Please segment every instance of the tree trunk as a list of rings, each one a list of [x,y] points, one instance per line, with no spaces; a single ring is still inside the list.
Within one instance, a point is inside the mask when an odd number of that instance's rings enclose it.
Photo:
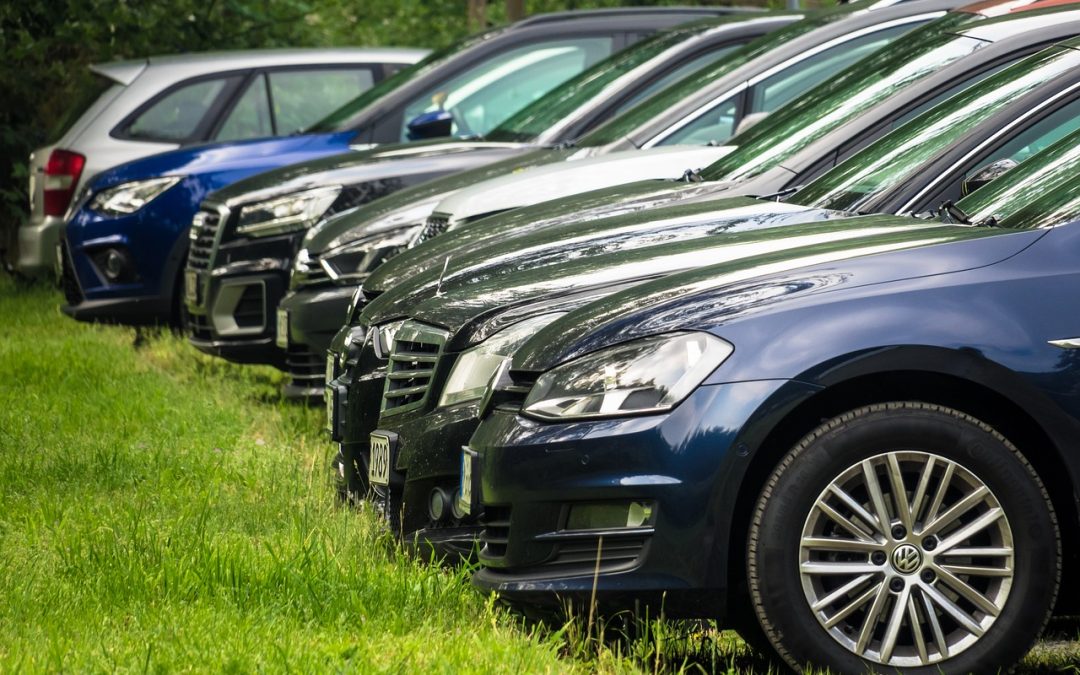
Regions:
[[[486,27],[486,0],[467,0],[467,21],[470,31],[479,31]]]
[[[506,0],[506,10],[508,21],[516,21],[524,18],[526,13],[525,0]]]

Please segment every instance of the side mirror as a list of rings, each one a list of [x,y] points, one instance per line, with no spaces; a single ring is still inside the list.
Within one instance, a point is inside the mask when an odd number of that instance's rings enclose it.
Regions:
[[[450,112],[443,110],[438,110],[421,114],[416,117],[407,124],[407,137],[412,141],[447,137],[452,134],[453,117]]]
[[[966,196],[971,193],[1005,174],[1017,166],[1017,162],[1011,159],[1006,158],[991,163],[977,170],[964,180],[961,187],[962,195]]]

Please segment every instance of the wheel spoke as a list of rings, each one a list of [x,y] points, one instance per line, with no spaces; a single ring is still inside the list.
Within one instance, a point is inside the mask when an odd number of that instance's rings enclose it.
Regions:
[[[1000,508],[993,508],[975,520],[953,533],[947,538],[940,543],[936,552],[939,556],[948,552],[951,548],[975,535],[996,522],[1004,514]]]
[[[852,521],[845,517],[823,501],[819,500],[816,506],[832,520],[838,524],[854,536],[861,540],[868,542],[873,542],[872,534],[865,531]]]
[[[906,586],[894,603],[883,638],[880,652],[881,660],[887,662],[891,659],[903,623],[905,612],[910,594],[910,587]]]
[[[830,618],[824,624],[826,628],[832,628],[855,611],[864,605],[879,594],[884,586],[884,582],[881,582],[869,588]]]
[[[918,614],[918,604],[915,598],[915,591],[913,590],[908,594],[907,603],[907,609],[909,625],[912,633],[914,637],[921,664],[926,665],[929,661],[927,650],[922,627]]]
[[[973,588],[968,584],[946,570],[939,568],[938,570],[940,580],[951,588],[961,596],[973,604],[986,614],[996,617],[1000,614],[1000,609],[979,592]]]
[[[816,602],[811,607],[813,611],[817,612],[833,604],[858,588],[867,581],[874,577],[872,574],[865,574],[855,578]]]
[[[878,572],[880,567],[869,562],[834,562],[814,561],[801,563],[801,572],[804,574],[815,575],[854,575]]]
[[[984,632],[980,625],[973,620],[967,613],[950,599],[931,585],[923,585],[923,590],[935,604],[939,606],[969,632],[977,636],[981,637]]]
[[[871,498],[871,501],[874,507],[883,533],[887,534],[890,518],[885,503],[884,496],[880,487],[875,468],[868,459],[862,463],[863,472],[866,483],[866,488]]]
[[[946,556],[951,557],[1012,557],[1014,551],[1010,548],[1002,547],[959,547],[951,549],[948,553],[939,553],[938,557]]]
[[[888,471],[891,489],[896,513],[900,519],[901,523],[908,532],[912,532],[912,517],[907,494],[897,456],[891,453],[888,457]]]
[[[969,565],[958,565],[942,564],[938,564],[939,569],[945,570],[954,575],[961,575],[987,577],[1011,577],[1014,571],[1008,567],[1003,568],[993,567],[984,567]]]
[[[883,545],[873,541],[856,540],[824,537],[804,537],[801,542],[802,547],[815,550],[838,551],[870,552],[883,549]]]
[[[883,523],[868,511],[845,491],[840,488],[837,485],[833,484],[829,486],[829,490],[860,518],[881,534],[888,536],[884,525],[888,523]]]
[[[962,515],[978,504],[982,502],[989,493],[989,489],[985,486],[981,486],[951,507],[943,514],[925,526],[922,533],[924,536],[937,532],[953,522]]]
[[[942,658],[949,658],[949,652],[948,644],[944,636],[937,613],[933,606],[929,595],[925,591],[925,587],[922,587],[920,592],[928,622],[930,623],[932,632],[934,636],[934,640],[938,647],[938,651]]]
[[[925,464],[911,505],[911,516],[913,520],[917,519],[921,510],[922,504],[926,494],[935,464],[935,458],[931,455]]]
[[[884,582],[879,586],[873,603],[865,618],[856,647],[856,653],[860,655],[864,654],[867,647],[877,625],[880,614],[889,595],[888,587]]]
[[[938,486],[924,522],[930,522],[936,519],[949,485],[951,482],[955,469],[955,463],[948,462],[943,476]]]

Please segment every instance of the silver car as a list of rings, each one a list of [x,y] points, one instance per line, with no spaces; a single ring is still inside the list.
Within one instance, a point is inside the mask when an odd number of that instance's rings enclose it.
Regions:
[[[425,57],[426,50],[391,48],[339,48],[242,51],[163,56],[93,65],[89,68],[97,77],[82,99],[90,105],[84,111],[73,109],[78,118],[55,144],[35,150],[30,157],[30,219],[19,228],[16,268],[25,275],[39,274],[53,268],[55,251],[71,199],[94,174],[116,165],[192,143],[288,135],[309,126],[395,72]]]

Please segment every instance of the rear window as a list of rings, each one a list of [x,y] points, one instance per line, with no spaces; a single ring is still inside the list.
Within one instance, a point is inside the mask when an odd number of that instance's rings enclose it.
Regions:
[[[119,90],[122,86],[105,77],[92,72],[86,71],[77,79],[71,99],[71,104],[58,119],[51,129],[49,134],[50,144],[58,142],[71,126],[104,94],[112,88]]]

